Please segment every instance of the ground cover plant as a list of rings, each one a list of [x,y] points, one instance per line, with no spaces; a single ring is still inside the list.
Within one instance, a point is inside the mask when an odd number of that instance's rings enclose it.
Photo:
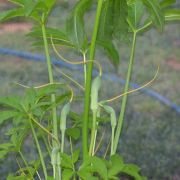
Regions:
[[[21,163],[18,162],[20,169],[15,176],[18,178],[45,178],[64,179],[78,178],[85,179],[119,179],[121,176],[128,175],[137,179],[143,179],[137,166],[123,162],[122,158],[116,153],[123,122],[127,99],[127,94],[130,93],[129,87],[134,57],[137,34],[154,25],[162,32],[165,20],[179,20],[179,10],[167,10],[166,6],[174,2],[172,1],[164,1],[160,3],[153,1],[122,1],[122,5],[119,1],[100,1],[96,2],[86,1],[79,1],[72,11],[67,21],[66,28],[66,32],[51,28],[45,26],[48,16],[55,1],[47,1],[34,1],[12,1],[18,4],[20,8],[1,14],[1,19],[4,20],[16,16],[26,16],[37,20],[36,27],[31,31],[30,35],[36,38],[35,45],[44,45],[46,53],[50,83],[38,87],[30,88],[23,85],[27,90],[24,97],[14,97],[1,98],[1,103],[5,109],[1,114],[1,123],[8,119],[13,119],[13,128],[7,133],[10,137],[10,143],[1,144],[1,157],[5,156],[9,152],[16,152],[22,159]],[[95,61],[95,44],[102,46],[108,53],[116,66],[118,62],[119,56],[111,40],[126,40],[132,36],[133,33],[132,50],[130,56],[130,61],[124,93],[108,100],[98,102],[98,94],[100,87],[102,71],[98,61]],[[82,64],[84,67],[84,84],[85,88],[84,105],[84,111],[83,115],[70,111],[70,104],[78,100],[69,85],[53,81],[53,75],[49,53],[48,44],[62,60],[72,64]],[[110,151],[103,152],[107,158],[101,158],[95,155],[101,143],[95,141],[100,128],[103,123],[111,123],[112,133],[110,143]],[[39,155],[39,160],[32,162],[27,162],[24,157],[22,151],[22,145],[25,139],[32,132]],[[93,4],[97,5],[97,11],[93,34],[90,42],[86,35],[84,26],[83,17],[85,13]],[[70,61],[61,56],[57,49],[57,45],[67,46],[77,50],[82,56],[84,61]],[[120,115],[116,128],[116,114],[113,109],[105,104],[122,96],[122,102]],[[73,148],[82,137],[82,149],[83,157],[79,156],[79,149],[73,151]],[[99,70],[99,74],[91,83],[93,62]],[[149,10],[150,16],[142,15],[144,6]],[[42,148],[43,144],[48,149],[42,154]],[[66,120],[67,116],[72,122],[67,124]],[[88,132],[92,133],[88,143]],[[51,163],[47,163],[48,157],[51,159]],[[13,174],[7,178],[13,179]],[[142,18],[142,22],[136,23]],[[106,114],[110,115],[110,121]],[[82,130],[82,134],[80,137],[80,130]],[[108,22],[112,22],[111,26]],[[61,111],[60,115],[57,111]],[[69,153],[68,148],[71,149]]]

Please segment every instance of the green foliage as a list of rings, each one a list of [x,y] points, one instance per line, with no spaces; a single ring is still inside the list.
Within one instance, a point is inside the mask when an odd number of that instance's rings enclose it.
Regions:
[[[101,46],[104,50],[107,55],[110,59],[111,62],[116,68],[117,66],[120,62],[120,59],[119,54],[117,50],[112,42],[113,41],[107,40],[97,40],[97,45]]]
[[[67,20],[66,24],[66,28],[67,34],[71,42],[79,51],[86,52],[88,45],[87,36],[85,32],[84,21],[84,15],[87,9],[89,9],[90,5],[92,4],[91,1],[87,0],[80,0],[76,5],[72,11],[71,12]]]
[[[74,47],[74,45],[70,43],[70,41],[65,33],[58,29],[52,28],[48,28],[47,26],[46,31],[47,39],[49,44],[52,44],[51,39],[52,39],[54,44],[62,45],[65,46]],[[37,28],[32,29],[30,33],[28,33],[28,36],[33,38],[34,42],[33,45],[37,46],[41,46],[45,45],[43,43],[43,39],[42,32],[41,28],[37,27]]]
[[[115,37],[122,39],[127,38],[126,35],[127,37],[128,29],[128,24],[126,20],[127,20],[128,12],[127,0],[123,0],[119,1],[120,0],[115,0],[114,3],[114,20],[113,18],[114,24],[114,33]]]
[[[178,9],[169,9],[164,11],[165,19],[168,21],[179,21],[180,19],[180,10]]]
[[[172,0],[164,0],[160,2],[156,0],[99,0],[98,2],[89,0],[79,0],[69,14],[65,26],[65,32],[56,28],[46,27],[46,23],[52,9],[56,2],[55,0],[11,0],[10,2],[16,5],[14,9],[0,13],[0,22],[20,16],[32,19],[36,22],[36,25],[28,35],[35,39],[34,45],[44,46],[47,62],[50,83],[39,87],[31,88],[24,86],[26,89],[25,94],[20,96],[10,96],[0,98],[1,111],[0,116],[0,126],[9,121],[10,126],[7,135],[9,138],[7,142],[0,144],[0,159],[5,158],[10,153],[15,154],[17,158],[22,160],[21,162],[17,161],[19,168],[18,172],[14,174],[10,174],[6,179],[37,179],[37,171],[44,172],[44,179],[66,180],[73,179],[96,180],[120,179],[124,174],[137,180],[147,179],[141,175],[139,167],[133,164],[129,164],[125,163],[121,156],[116,154],[118,144],[123,123],[126,106],[129,83],[131,78],[136,45],[136,38],[139,33],[154,25],[158,30],[163,31],[165,21],[172,21],[180,19],[179,9],[172,9],[171,6],[176,1]],[[120,62],[119,54],[113,42],[124,40],[131,37],[133,35],[132,49],[130,55],[130,59],[122,102],[121,111],[117,122],[115,109],[105,104],[108,100],[99,103],[99,93],[101,86],[101,73],[91,83],[91,79],[93,68],[93,64],[95,57],[96,44],[103,48],[114,65],[117,66]],[[73,91],[69,84],[65,83],[54,83],[48,44],[54,43],[63,46],[67,46],[74,49],[83,56],[83,62],[75,62],[75,64],[84,64],[84,76],[86,88],[84,97],[85,101],[84,105],[86,107],[83,113],[88,115],[88,119],[83,118],[81,114],[72,111],[70,105],[73,98]],[[97,156],[97,152],[101,147],[102,139],[97,143],[100,128],[103,123],[111,124],[111,139],[110,143],[111,153],[108,152],[109,146],[105,152],[104,158]],[[25,142],[32,134],[39,154],[39,159],[33,162],[27,161],[23,154],[23,146]],[[97,6],[93,35],[90,37],[91,41],[88,41],[87,32],[85,25],[84,16],[90,8]],[[103,108],[110,116],[105,116],[99,111]],[[90,60],[86,61],[90,46]],[[82,158],[82,153],[86,155],[89,148],[89,155]],[[92,133],[89,139],[89,129]],[[50,171],[53,177],[47,175]],[[81,142],[81,137],[86,140]],[[81,143],[83,148],[78,148]],[[89,67],[86,72],[86,65]],[[87,124],[83,124],[87,119]],[[48,162],[51,158],[51,164]]]
[[[139,28],[141,21],[142,18],[144,13],[144,7],[142,2],[138,0],[135,0],[134,2],[129,5],[128,12],[128,21],[135,30],[137,30]]]
[[[163,31],[164,25],[164,20],[165,22],[164,16],[163,14],[159,3],[158,0],[142,0],[143,4],[144,3],[148,10],[150,14],[150,18],[151,18],[153,24],[161,31]]]
[[[92,178],[97,179],[119,179],[122,174],[124,174],[128,175],[136,180],[143,180],[146,178],[142,176],[141,176],[139,172],[140,172],[140,168],[137,166],[132,164],[128,164],[124,163],[123,158],[116,154],[112,156],[111,156],[109,161],[93,156],[95,157],[90,157],[86,159],[86,160],[81,166],[78,172],[77,171],[78,174],[83,180],[86,179]]]
[[[66,132],[67,136],[68,136],[74,139],[74,140],[78,140],[80,137],[80,129],[78,128],[69,128],[65,130],[67,131]]]
[[[52,1],[46,0],[45,1],[39,0],[35,1],[31,0],[12,0],[11,2],[19,6],[20,6],[20,8],[16,8],[12,10],[8,11],[6,11],[0,14],[0,21],[5,21],[5,20],[13,18],[19,16],[23,17],[23,16],[31,18],[40,23],[45,23],[45,20],[46,22],[48,16],[52,9],[56,1],[57,0],[50,0]]]
[[[106,0],[108,1],[104,1],[103,4],[100,20],[98,36],[98,39],[102,40],[104,39],[111,40],[112,38],[114,26],[114,23],[110,23],[108,22],[113,22],[114,16],[114,2],[110,0]]]
[[[99,31],[98,38],[103,40],[104,39],[112,40],[112,38],[117,37],[121,39],[125,38],[127,34],[128,30],[128,25],[126,20],[127,18],[128,13],[127,2],[126,0],[118,1],[120,0],[113,0],[115,1],[109,0],[105,0],[107,1],[104,1],[101,15]]]
[[[162,0],[160,3],[161,8],[166,8],[176,3],[176,0]]]

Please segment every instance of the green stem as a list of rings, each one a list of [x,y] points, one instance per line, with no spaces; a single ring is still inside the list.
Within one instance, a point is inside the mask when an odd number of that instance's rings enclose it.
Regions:
[[[64,151],[64,144],[65,134],[65,130],[61,130],[61,153],[65,152]]]
[[[84,67],[84,85],[86,85],[86,76],[87,72],[86,59],[86,55],[87,54],[83,53],[83,57]]]
[[[61,162],[61,157],[59,156],[61,156],[59,152],[58,152],[57,156],[58,154],[57,161],[57,173],[58,173],[56,178],[57,180],[61,180],[62,179],[62,175]]]
[[[32,180],[33,178],[34,180],[33,175],[30,170],[27,162],[25,159],[25,158],[21,151],[19,151],[19,153],[25,165],[29,172],[29,175],[30,173]]]
[[[128,95],[127,94],[123,96],[122,101],[121,109],[120,114],[118,121],[117,128],[115,135],[114,144],[114,153],[116,153],[119,140],[120,135],[122,130],[122,127],[124,119],[125,112],[126,108],[127,100]],[[133,40],[131,52],[130,59],[128,67],[128,71],[127,73],[125,86],[124,91],[124,93],[128,92],[130,80],[131,78],[133,66],[134,56],[135,52],[136,40],[137,33],[138,32],[134,31],[133,36]]]
[[[52,83],[54,82],[53,77],[53,73],[52,69],[51,60],[49,52],[47,38],[46,31],[44,23],[42,25],[42,30],[44,45],[46,57],[48,69],[49,78],[49,82]],[[58,131],[57,118],[56,107],[53,107],[52,110],[53,126],[53,134],[58,140]],[[54,94],[52,94],[51,97],[51,102],[54,103],[55,103],[56,99]],[[57,143],[54,139],[53,142],[53,146],[57,146]]]
[[[97,112],[95,111],[93,111],[93,121],[91,133],[91,139],[90,143],[89,156],[93,156],[94,154],[95,141],[96,135],[96,120]]]
[[[36,145],[39,155],[40,159],[44,174],[45,178],[46,180],[47,178],[47,172],[44,160],[41,148],[40,149],[40,145],[36,134],[35,130],[31,121],[31,118],[30,120],[30,124],[33,135]]]
[[[115,154],[114,151],[114,137],[115,127],[112,127],[111,140],[111,155]]]
[[[95,48],[98,31],[99,25],[99,23],[101,12],[103,1],[104,0],[98,0],[98,5],[95,19],[95,23],[93,32],[91,44],[90,49],[90,60],[92,60],[88,65],[86,79],[85,93],[84,108],[84,116],[82,128],[82,140],[83,156],[83,160],[85,160],[88,155],[88,123],[90,107],[90,102],[91,86],[92,78],[93,62],[95,55]]]

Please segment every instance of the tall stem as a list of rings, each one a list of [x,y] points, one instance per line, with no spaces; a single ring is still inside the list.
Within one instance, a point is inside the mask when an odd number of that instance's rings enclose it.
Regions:
[[[49,82],[52,83],[54,82],[53,77],[53,73],[52,69],[51,60],[49,52],[47,38],[46,31],[44,23],[42,25],[42,30],[44,45],[45,50],[46,58],[48,69],[49,78]],[[53,127],[53,134],[58,140],[58,131],[57,118],[56,107],[53,107],[52,110]],[[52,94],[51,97],[51,102],[54,103],[55,103],[56,99],[54,94]],[[53,141],[53,145],[56,146],[57,144],[57,143],[54,139]]]
[[[119,140],[122,129],[123,121],[124,121],[125,109],[126,111],[127,97],[129,96],[125,95],[124,95],[122,99],[122,102],[120,114],[118,121],[117,128],[115,135],[114,144],[114,153],[116,153]],[[134,58],[135,51],[136,41],[137,32],[135,31],[133,35],[133,39],[131,52],[130,59],[128,67],[128,71],[127,73],[125,86],[124,91],[124,93],[128,92],[130,80],[131,78],[133,66]]]
[[[93,32],[91,44],[90,49],[90,60],[92,60],[89,64],[87,70],[86,81],[85,92],[84,109],[84,116],[82,130],[82,137],[83,159],[85,159],[88,155],[88,123],[90,107],[90,100],[91,86],[92,78],[93,62],[95,55],[95,48],[98,31],[99,25],[99,23],[101,12],[103,1],[104,0],[98,0],[98,5],[95,19],[95,23]]]
[[[39,155],[41,163],[43,170],[43,174],[44,172],[45,179],[47,179],[47,173],[46,166],[44,161],[43,154],[41,150],[39,142],[36,134],[35,130],[31,121],[31,118],[30,120],[30,124],[33,135],[36,145]]]
[[[49,82],[52,83],[54,82],[53,75],[51,60],[49,51],[48,46],[46,31],[45,25],[43,22],[42,26],[42,30],[44,45],[45,50],[46,58],[48,69],[49,78]],[[52,116],[53,124],[52,122],[53,126],[53,134],[56,139],[58,139],[58,130],[57,113],[55,105],[52,109]],[[53,172],[57,175],[59,175],[60,169],[61,167],[58,165],[56,169],[52,170],[54,171],[54,170],[57,172]],[[56,102],[56,99],[55,94],[52,94],[51,97],[51,102],[54,103]],[[58,147],[58,144],[57,143],[53,138],[52,143],[53,141],[53,146],[54,148]],[[60,176],[59,178],[61,178]]]

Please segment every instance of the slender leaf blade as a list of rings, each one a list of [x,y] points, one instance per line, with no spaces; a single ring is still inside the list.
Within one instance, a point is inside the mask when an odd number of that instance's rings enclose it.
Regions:
[[[110,40],[97,40],[97,45],[101,46],[103,48],[110,59],[112,64],[116,67],[117,67],[117,66],[120,62],[120,58],[119,54],[114,45]]]
[[[176,3],[176,0],[162,0],[160,3],[161,8],[166,8]]]
[[[140,23],[140,21],[143,15],[144,11],[144,6],[142,2],[138,0],[135,0],[134,3],[129,4],[128,11],[128,22],[130,22],[131,26],[133,26],[134,29],[137,30]]]
[[[166,22],[167,21],[180,21],[180,9],[168,9],[170,10],[165,10],[164,13]]]
[[[16,111],[1,111],[0,114],[0,126],[2,124],[7,120],[11,118],[12,118],[18,114],[18,112]]]
[[[107,0],[103,2],[101,14],[100,19],[100,21],[98,35],[97,39],[101,39],[100,40],[104,39],[111,40],[112,38],[113,33],[114,29],[113,19],[114,13],[114,2],[111,0]]]
[[[128,8],[127,1],[125,0],[114,0],[114,21],[113,19],[114,27],[114,36],[120,39],[120,40],[124,40],[127,39],[128,27],[127,19],[128,15]]]
[[[87,37],[85,32],[84,21],[84,15],[86,11],[90,6],[91,5],[91,1],[87,0],[82,0],[80,1],[79,1],[71,12],[70,15],[67,20],[66,24],[66,28],[67,34],[72,44],[75,45],[78,50],[86,50],[88,44],[87,41]]]
[[[47,27],[46,30],[47,39],[49,44],[52,44],[51,39],[52,38],[54,44],[61,45],[65,46],[74,47],[73,45],[68,38],[66,34],[62,31],[58,29],[52,28]],[[44,45],[42,34],[42,32],[41,28],[33,28],[30,33],[29,32],[27,36],[34,38],[35,43],[34,41],[33,45],[37,46],[41,46]]]
[[[152,23],[162,32],[164,27],[164,23],[165,19],[161,8],[159,2],[156,0],[142,0],[143,4],[144,3],[148,10],[151,16]]]
[[[10,10],[3,12],[0,13],[0,21],[5,21],[5,20],[17,17],[24,16],[24,8],[19,8],[11,10]]]

